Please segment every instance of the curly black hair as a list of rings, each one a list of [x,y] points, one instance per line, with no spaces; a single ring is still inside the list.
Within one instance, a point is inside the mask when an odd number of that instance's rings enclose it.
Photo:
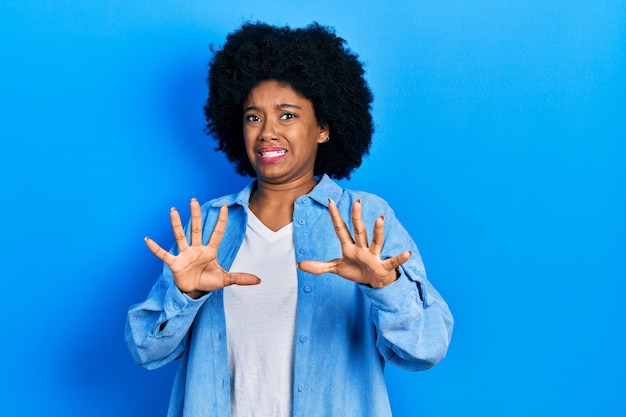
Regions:
[[[336,36],[333,29],[313,23],[303,28],[277,27],[262,23],[246,23],[239,29],[228,35],[222,49],[217,51],[212,47],[213,56],[209,64],[208,82],[209,96],[204,107],[207,133],[219,143],[216,150],[223,151],[241,175],[257,176],[247,157],[243,135],[243,103],[250,91],[263,81],[272,79],[289,85],[298,93],[312,102],[316,118],[320,125],[328,125],[330,132],[330,141],[319,146],[317,151],[314,174],[319,175],[325,173],[335,179],[348,178],[353,170],[361,165],[363,156],[368,154],[371,142],[373,127],[371,112],[372,94],[364,78],[364,69],[356,54],[349,50],[344,39]]]

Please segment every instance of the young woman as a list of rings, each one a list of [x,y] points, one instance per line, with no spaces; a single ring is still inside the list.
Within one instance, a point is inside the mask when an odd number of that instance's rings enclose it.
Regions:
[[[169,252],[147,237],[148,248],[164,262],[164,271],[145,301],[129,308],[125,339],[136,362],[152,370],[180,358],[168,416],[390,416],[391,412],[383,375],[386,361],[412,371],[430,368],[445,356],[452,332],[453,320],[446,303],[428,281],[416,245],[385,202],[372,194],[342,189],[333,179],[346,178],[369,150],[372,134],[371,93],[363,77],[364,71],[356,55],[330,29],[314,24],[302,29],[258,24],[246,24],[228,36],[224,47],[214,53],[209,72],[209,96],[205,109],[209,134],[218,141],[218,146],[236,166],[237,172],[255,178],[243,191],[200,205],[195,199],[191,201],[191,221],[185,231],[175,208],[169,213],[177,246]]]

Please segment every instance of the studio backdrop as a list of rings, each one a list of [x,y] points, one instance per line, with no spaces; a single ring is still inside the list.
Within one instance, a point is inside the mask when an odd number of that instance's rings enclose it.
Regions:
[[[239,177],[204,132],[203,106],[210,44],[221,45],[227,34],[248,20],[302,26],[315,21],[334,27],[361,59],[374,97],[375,139],[369,156],[344,186],[376,193],[388,201],[418,244],[430,279],[448,302],[457,322],[447,358],[431,370],[414,374],[390,366],[385,370],[395,417],[499,416],[626,416],[626,319],[626,214],[626,4],[622,1],[366,1],[222,2],[205,0],[145,1],[8,0],[0,4],[0,116],[2,203],[0,222],[3,313],[0,414],[26,416],[165,416],[176,363],[152,372],[135,365],[122,339],[127,307],[143,300],[162,268],[144,245],[146,234],[167,246],[174,243],[167,216],[174,205],[187,217],[190,197],[203,201],[241,189],[250,179]]]

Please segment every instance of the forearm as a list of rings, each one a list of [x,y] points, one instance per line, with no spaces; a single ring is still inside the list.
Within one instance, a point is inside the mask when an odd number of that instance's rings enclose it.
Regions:
[[[450,342],[453,326],[453,319],[447,304],[430,284],[424,280],[418,282],[408,276],[403,268],[402,275],[397,281],[382,289],[363,288],[371,303],[372,309],[371,313],[378,332],[377,346],[382,356],[388,361],[408,370],[421,370],[428,369],[445,357]]]
[[[185,350],[186,338],[197,312],[203,303],[204,299],[195,300],[180,292],[176,286],[172,283],[168,286],[161,281],[155,287],[146,301],[131,307],[128,313],[125,332],[125,338],[129,349],[136,362],[140,365],[150,369],[158,368],[180,357]]]

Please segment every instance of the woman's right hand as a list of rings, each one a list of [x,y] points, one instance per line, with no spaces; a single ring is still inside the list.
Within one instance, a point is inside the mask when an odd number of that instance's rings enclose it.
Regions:
[[[232,284],[245,285],[253,285],[258,284],[262,281],[256,275],[245,273],[225,271],[219,264],[217,258],[217,252],[224,233],[228,216],[228,208],[224,204],[220,209],[217,222],[206,245],[202,245],[202,217],[199,202],[194,198],[190,202],[191,218],[191,244],[188,243],[178,211],[173,207],[170,213],[170,219],[176,242],[180,252],[176,257],[162,248],[154,241],[146,236],[145,240],[148,248],[169,267],[173,274],[175,282],[178,288],[192,298],[199,298],[208,292],[220,289]]]

